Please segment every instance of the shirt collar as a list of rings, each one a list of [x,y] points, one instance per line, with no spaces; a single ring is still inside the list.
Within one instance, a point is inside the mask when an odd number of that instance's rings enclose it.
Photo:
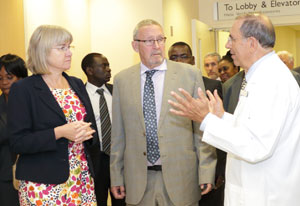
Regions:
[[[270,52],[265,55],[255,62],[249,69],[245,76],[247,83],[255,71],[262,61],[263,61],[271,56],[275,54],[275,51],[271,51],[273,52]]]
[[[150,70],[154,70],[165,71],[167,70],[167,64],[165,58],[163,62],[161,65],[160,65]],[[141,62],[141,75],[145,73],[147,71],[151,69],[148,68]]]
[[[97,89],[103,88],[104,90],[104,92],[109,92],[104,83],[101,87],[98,87],[94,85],[89,82],[87,82],[86,85],[86,89],[90,92],[94,94],[96,94],[97,93],[98,95],[97,91],[96,93]]]

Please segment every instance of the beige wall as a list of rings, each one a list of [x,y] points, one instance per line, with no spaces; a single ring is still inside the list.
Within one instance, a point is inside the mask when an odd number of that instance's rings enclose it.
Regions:
[[[193,20],[193,43],[194,55],[196,59],[196,64],[197,68],[200,68],[203,75],[207,76],[206,72],[203,66],[203,64],[204,56],[208,53],[214,52],[216,50],[215,43],[215,34],[213,30],[208,25],[201,22],[197,20]]]
[[[277,39],[275,45],[274,49],[277,53],[279,51],[285,50],[291,53],[296,57],[297,53],[297,49],[296,44],[297,46],[297,41],[296,37],[297,37],[296,33],[298,33],[293,29],[288,27],[284,27],[282,26],[280,27],[275,27],[276,39]],[[297,60],[295,57],[295,65],[297,65]]]
[[[0,23],[1,27],[0,38],[0,56],[9,53],[15,54],[25,59],[24,33],[23,10],[23,2],[20,0],[0,0]]]
[[[295,67],[300,67],[300,31],[297,31],[296,34],[296,46],[297,52],[295,57],[296,63],[295,62]]]
[[[178,41],[183,41],[187,43],[192,47],[192,36],[191,32],[192,28],[192,19],[198,19],[198,0],[163,0],[163,8],[164,26],[165,34],[167,38],[166,47],[166,52],[172,44]],[[173,31],[171,34],[171,30]]]
[[[228,48],[227,50],[225,46],[226,44],[228,39],[229,33],[228,31],[219,31],[218,34],[218,42],[219,46],[218,47],[218,51],[217,51],[221,56],[221,57],[226,54],[226,53],[228,50]]]
[[[105,55],[110,63],[113,76],[120,71],[139,62],[139,56],[134,51],[131,45],[133,37],[133,32],[134,28],[139,21],[150,18],[155,20],[162,24],[163,24],[163,17],[162,0],[125,0],[90,0],[90,11],[91,41],[91,51],[101,53]]]
[[[163,24],[162,0],[154,0],[150,1],[142,0],[87,0],[24,0],[24,6],[25,32],[26,42],[28,42],[31,35],[35,28],[42,24],[56,24],[65,27],[73,34],[75,49],[73,53],[72,67],[69,73],[80,78],[86,82],[86,78],[81,68],[81,61],[84,56],[91,52],[97,52],[101,53],[107,57],[110,63],[113,75],[124,69],[140,61],[138,57],[133,50],[131,46],[132,37],[132,33],[135,26],[140,20],[147,18],[152,18]]]
[[[67,72],[71,75],[73,75],[83,79],[85,79],[85,76],[81,70],[80,65],[82,57],[90,50],[91,43],[90,42],[89,15],[89,9],[86,0],[42,0],[23,0],[24,4],[24,13],[25,35],[25,47],[27,48],[30,37],[33,32],[39,25],[46,24],[51,24],[58,25],[64,27],[72,33],[74,41],[73,41],[72,45],[75,45],[75,49],[73,53],[71,69]]]

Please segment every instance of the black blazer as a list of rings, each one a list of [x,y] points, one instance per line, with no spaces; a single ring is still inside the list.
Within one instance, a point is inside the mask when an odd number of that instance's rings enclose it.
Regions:
[[[9,137],[7,129],[7,103],[6,103],[4,94],[3,93],[0,97],[0,181],[11,181],[12,179],[12,165],[16,158],[16,155],[11,152],[9,145]]]
[[[212,91],[210,92],[213,93],[216,88],[218,93],[218,94],[222,100],[223,96],[222,95],[222,85],[221,81],[216,80],[207,78],[208,77],[203,76],[202,79],[203,77],[203,82],[206,90]]]
[[[16,178],[22,180],[27,180],[40,183],[51,184],[59,184],[64,182],[68,179],[69,175],[68,148],[68,140],[64,138],[55,139],[54,128],[66,124],[66,120],[62,110],[52,94],[50,90],[40,75],[33,75],[17,82],[11,88],[8,103],[8,126],[10,134],[10,144],[14,152],[20,155],[17,165],[16,174]],[[84,85],[81,80],[63,73],[70,86],[78,96],[85,107],[87,114],[84,120],[87,122],[92,122],[94,128],[96,128],[91,105],[86,91]],[[90,158],[90,148],[93,148],[93,140],[84,141],[84,146],[87,159],[91,174],[94,175]],[[99,138],[95,134],[93,139]]]

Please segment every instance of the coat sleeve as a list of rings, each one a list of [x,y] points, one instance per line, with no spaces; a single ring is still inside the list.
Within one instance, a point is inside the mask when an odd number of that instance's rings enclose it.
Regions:
[[[199,167],[198,171],[199,179],[199,184],[204,184],[209,183],[214,184],[215,180],[216,160],[216,152],[215,148],[202,141],[202,138],[203,134],[200,130],[200,124],[196,122],[193,122],[194,138],[194,140],[196,148],[199,161]],[[200,72],[196,72],[197,74],[193,77],[196,77],[194,89],[193,97],[198,97],[198,90],[199,86],[204,92],[204,86],[202,78]]]
[[[111,186],[123,186],[124,184],[123,174],[124,166],[124,161],[125,139],[125,134],[123,122],[122,117],[121,107],[120,100],[120,94],[118,82],[118,78],[116,77],[114,81],[114,90],[113,94],[112,111],[112,131],[111,142],[110,165]]]
[[[56,150],[56,141],[53,127],[42,129],[37,129],[33,119],[33,115],[39,116],[45,118],[48,114],[35,114],[35,108],[34,108],[37,103],[32,97],[33,93],[27,86],[23,84],[23,81],[19,81],[12,85],[10,92],[8,104],[8,127],[10,134],[10,144],[14,152],[18,154],[31,154],[40,152],[51,151]]]

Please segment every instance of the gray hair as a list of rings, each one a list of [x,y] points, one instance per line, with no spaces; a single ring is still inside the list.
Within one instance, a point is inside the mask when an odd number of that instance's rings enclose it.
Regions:
[[[211,52],[211,53],[206,54],[204,58],[204,59],[208,57],[217,57],[217,61],[220,61],[221,57],[219,53],[215,52]]]
[[[136,26],[133,32],[133,39],[137,39],[136,38],[138,34],[139,29],[142,27],[152,25],[156,25],[158,26],[163,30],[162,26],[156,21],[151,19],[146,19],[141,21],[136,25]]]
[[[278,51],[276,54],[279,56],[287,56],[290,63],[294,62],[294,58],[292,54],[290,52],[286,51]]]
[[[243,37],[247,38],[249,37],[253,37],[259,41],[260,45],[264,48],[273,48],[275,44],[275,40],[276,40],[274,27],[270,19],[266,16],[260,13],[250,13],[248,14],[244,14],[240,16],[237,17],[236,20],[243,20],[242,26],[241,26],[240,30],[243,36]]]
[[[63,28],[59,26],[51,25],[41,25],[34,31],[29,42],[27,66],[30,71],[34,74],[48,74],[49,72],[47,64],[47,56],[50,52],[52,48],[55,44],[59,44],[72,43],[73,38],[70,32]]]

